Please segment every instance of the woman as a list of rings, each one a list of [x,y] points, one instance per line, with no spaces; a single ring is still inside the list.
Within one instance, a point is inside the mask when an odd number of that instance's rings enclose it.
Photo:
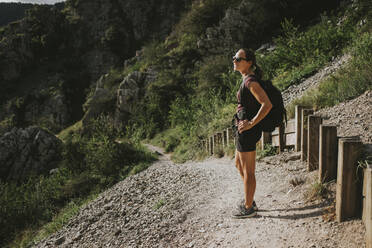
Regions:
[[[241,73],[243,81],[237,94],[238,101],[237,114],[237,125],[238,129],[236,137],[236,151],[235,158],[236,166],[239,171],[244,183],[245,201],[233,215],[234,218],[248,218],[256,215],[257,208],[253,200],[256,186],[255,171],[256,145],[260,138],[262,133],[260,125],[260,121],[271,111],[272,105],[267,95],[258,82],[262,75],[261,69],[257,66],[255,56],[252,50],[243,48],[239,50],[233,58],[234,70]]]

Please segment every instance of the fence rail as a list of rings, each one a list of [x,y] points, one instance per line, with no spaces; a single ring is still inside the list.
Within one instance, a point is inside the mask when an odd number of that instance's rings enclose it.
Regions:
[[[286,148],[292,148],[296,151],[301,153],[301,160],[306,161],[307,165],[308,171],[318,170],[319,174],[319,181],[326,182],[333,180],[337,180],[336,193],[336,219],[340,222],[348,218],[361,215],[366,228],[366,248],[372,248],[372,168],[365,168],[358,176],[358,161],[361,157],[363,149],[363,144],[359,137],[337,137],[337,126],[323,125],[321,117],[313,115],[314,111],[301,106],[296,106],[295,111],[295,118],[288,121],[286,126],[277,127],[272,133],[267,133],[263,132],[260,142],[261,148],[266,144],[270,144],[275,147],[281,152]],[[228,128],[213,135],[202,141],[202,145],[209,155],[216,154],[219,150],[224,149],[228,146],[235,143],[235,138],[231,128]]]

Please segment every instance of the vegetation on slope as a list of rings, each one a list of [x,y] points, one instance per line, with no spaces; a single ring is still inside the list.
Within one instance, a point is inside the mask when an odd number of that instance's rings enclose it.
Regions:
[[[113,126],[109,117],[103,117],[89,128],[82,131],[78,124],[69,130],[65,130],[59,135],[64,141],[64,159],[58,171],[49,177],[30,178],[29,182],[19,185],[9,182],[0,182],[0,207],[1,220],[0,239],[10,241],[17,232],[19,237],[12,245],[23,247],[35,236],[35,230],[55,217],[55,222],[47,227],[41,237],[59,228],[66,220],[64,216],[72,216],[86,199],[111,186],[128,175],[146,167],[154,158],[139,146],[138,142],[146,138],[172,152],[173,159],[178,162],[194,159],[205,155],[200,146],[200,140],[219,130],[230,125],[231,118],[236,106],[236,92],[241,80],[240,75],[231,71],[231,60],[235,47],[231,47],[230,54],[220,53],[210,54],[198,48],[198,41],[206,29],[215,27],[224,20],[225,14],[224,10],[233,7],[244,9],[238,1],[207,0],[196,2],[184,16],[166,41],[154,40],[143,48],[143,59],[123,70],[114,68],[110,73],[109,89],[113,91],[122,77],[134,71],[145,71],[150,68],[158,72],[156,81],[148,86],[146,95],[135,116],[129,120],[126,130],[125,142],[121,143],[116,141],[121,135]],[[370,60],[371,40],[369,19],[362,25],[358,24],[369,14],[362,5],[342,8],[339,13],[323,14],[320,22],[309,26],[299,25],[299,20],[283,21],[281,32],[274,27],[268,34],[280,34],[273,40],[276,47],[273,51],[264,51],[259,53],[259,62],[268,77],[281,89],[300,82],[303,78],[312,74],[327,63],[334,57],[349,51],[353,56],[353,63],[337,76],[322,84],[318,91],[306,99],[306,104],[313,106],[328,106],[357,95],[371,87]],[[51,39],[43,42],[42,35],[35,40],[37,46],[53,47],[55,37],[51,34]],[[78,77],[65,82],[65,90],[74,90],[74,82],[80,81]],[[241,41],[242,46],[251,45],[256,49],[265,39],[257,39],[255,44],[245,44]],[[15,100],[14,104],[22,108],[24,102]],[[70,15],[67,20],[72,23],[77,21]],[[271,153],[272,149],[268,147],[262,153]],[[263,16],[261,21],[265,21],[271,16]],[[12,120],[8,120],[4,125],[11,125]],[[233,150],[233,146],[227,151],[221,151],[219,154]],[[345,91],[349,92],[348,96],[340,93]],[[84,91],[84,86],[78,86],[80,90]],[[57,68],[65,68],[64,63]],[[29,230],[23,232],[25,226]],[[72,71],[74,66],[68,66]],[[367,2],[363,0],[359,4]]]
[[[13,247],[25,247],[31,242],[45,237],[63,226],[61,222],[65,223],[77,212],[81,205],[89,199],[93,199],[97,194],[112,186],[119,181],[146,168],[150,163],[156,159],[153,154],[148,152],[140,145],[124,139],[119,140],[122,135],[112,126],[112,122],[109,117],[102,116],[82,134],[79,125],[60,135],[64,138],[63,153],[63,159],[58,169],[49,176],[30,177],[26,182],[19,184],[12,182],[0,182],[0,244],[3,248],[7,244]],[[8,243],[16,237],[15,241]],[[46,223],[50,224],[43,227]]]
[[[307,105],[321,107],[332,105],[349,98],[358,96],[371,87],[370,72],[370,30],[368,6],[362,1],[357,5],[343,7],[336,13],[321,16],[320,22],[304,28],[293,24],[293,22],[286,20],[282,23],[282,34],[273,40],[276,48],[272,51],[262,51],[258,53],[258,62],[265,72],[265,77],[272,80],[280,89],[284,89],[303,80],[331,61],[335,57],[351,51],[354,58],[348,69],[339,73],[340,76],[333,77],[328,82],[322,83],[320,87],[310,100],[302,100]],[[209,90],[200,95],[200,88],[194,86],[193,89],[199,89],[186,96],[179,97],[171,103],[168,118],[170,125],[170,130],[158,134],[153,140],[156,144],[165,146],[169,151],[173,151],[173,160],[181,162],[203,156],[200,140],[207,137],[213,133],[229,126],[236,103],[235,96],[240,80],[240,75],[231,71],[223,71],[222,67],[231,68],[231,61],[225,61],[217,56],[212,56],[204,60],[205,64],[198,68],[195,67],[198,83],[210,75],[214,76],[217,86],[207,87]],[[204,70],[199,68],[210,68]]]

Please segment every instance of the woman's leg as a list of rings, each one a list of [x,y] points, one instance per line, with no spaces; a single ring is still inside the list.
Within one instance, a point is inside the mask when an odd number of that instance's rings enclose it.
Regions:
[[[238,170],[244,182],[244,174],[242,165],[240,161],[240,151],[239,153],[236,149],[235,156],[235,163],[236,167]]]
[[[248,208],[252,207],[253,200],[256,187],[255,170],[255,162],[256,154],[255,150],[250,152],[237,152],[238,154],[243,173],[243,177],[245,196],[245,204],[246,208]]]

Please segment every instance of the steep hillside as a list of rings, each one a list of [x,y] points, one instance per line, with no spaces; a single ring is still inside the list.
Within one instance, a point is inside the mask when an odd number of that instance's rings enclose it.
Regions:
[[[40,125],[56,132],[81,119],[83,113],[82,106],[85,101],[86,91],[102,74],[115,67],[122,67],[124,60],[133,56],[136,50],[146,43],[153,39],[162,39],[169,33],[181,14],[190,2],[185,0],[176,4],[170,4],[166,1],[148,1],[144,4],[134,1],[76,1],[72,0],[66,2],[65,8],[61,11],[58,7],[42,5],[33,7],[21,21],[15,22],[1,29],[0,34],[0,85],[2,89],[0,95],[2,107],[1,120],[7,119],[16,126]],[[56,105],[63,110],[64,115],[45,109],[45,105]]]
[[[82,205],[112,186],[128,188],[128,195],[111,197],[95,201],[99,209],[103,208],[108,214],[83,208],[81,216],[74,220],[62,236],[58,234],[39,245],[80,245],[80,239],[92,247],[107,241],[114,246],[121,242],[132,242],[133,246],[155,244],[164,237],[180,246],[204,245],[202,240],[193,243],[189,238],[197,233],[203,236],[204,227],[193,230],[194,219],[185,220],[193,207],[207,201],[207,209],[218,204],[204,195],[180,207],[176,201],[192,199],[186,193],[205,191],[198,182],[192,184],[193,176],[211,186],[221,182],[209,176],[214,173],[229,177],[215,188],[222,190],[236,181],[233,176],[208,164],[209,171],[201,171],[188,162],[183,171],[167,159],[159,162],[163,174],[156,168],[127,180],[126,178],[147,168],[156,155],[146,151],[140,144],[145,140],[165,148],[165,152],[172,152],[172,161],[185,162],[206,157],[200,141],[213,133],[229,126],[236,107],[236,92],[242,77],[233,72],[231,58],[239,47],[250,47],[256,51],[258,65],[263,69],[265,78],[270,80],[283,91],[290,112],[296,102],[318,110],[327,107],[326,113],[332,124],[352,115],[342,115],[338,120],[331,112],[341,113],[340,102],[350,101],[345,106],[351,110],[354,104],[370,104],[372,60],[371,8],[368,0],[333,1],[283,0],[186,0],[174,2],[153,0],[144,2],[131,0],[68,0],[62,10],[54,6],[36,6],[26,13],[25,18],[0,29],[0,146],[5,151],[0,158],[0,170],[3,174],[0,180],[0,246],[22,247],[60,230],[69,219],[77,213]],[[174,214],[161,207],[167,204],[160,191],[145,191],[153,178],[160,185],[169,181],[170,188],[164,196],[171,198],[170,207],[181,211]],[[361,124],[358,128],[368,135],[370,116],[363,113],[364,108],[354,116]],[[56,143],[55,155],[48,160],[38,154],[48,154],[49,145],[40,138],[41,133]],[[276,173],[285,173],[287,169],[278,167],[273,170],[268,166],[262,172],[263,178],[269,178]],[[274,222],[282,227],[277,235],[301,224],[295,220],[289,224],[281,221]],[[166,230],[160,234],[140,227],[147,223]],[[130,240],[131,236],[151,234],[149,240]],[[233,145],[217,154],[232,154],[235,149]],[[112,232],[113,217],[117,221],[124,221]],[[185,239],[176,239],[183,231],[191,234]],[[343,131],[349,133],[353,123],[347,122]],[[280,196],[288,185],[281,185],[276,192]],[[196,219],[203,219],[209,212],[204,210]],[[182,183],[190,183],[187,192],[183,191]],[[133,178],[143,179],[142,184],[132,183]],[[234,238],[230,236],[221,244],[228,244]],[[230,200],[222,206],[223,211],[229,208]],[[221,224],[206,221],[212,228]],[[296,162],[295,169],[301,170],[303,165]],[[224,216],[217,211],[215,215],[224,221]],[[19,151],[27,151],[29,155],[20,156]],[[296,246],[297,242],[290,239],[287,243]],[[287,208],[289,203],[282,200],[281,205]],[[264,201],[264,207],[272,206],[270,202]],[[146,202],[141,193],[152,199]],[[161,209],[158,215],[152,215],[153,211]],[[300,215],[309,213],[296,209]],[[364,94],[359,100],[349,101]],[[17,177],[18,171],[22,171],[22,177]],[[260,239],[265,244],[271,240]],[[331,244],[339,244],[335,238]],[[336,233],[339,238],[343,229]]]

